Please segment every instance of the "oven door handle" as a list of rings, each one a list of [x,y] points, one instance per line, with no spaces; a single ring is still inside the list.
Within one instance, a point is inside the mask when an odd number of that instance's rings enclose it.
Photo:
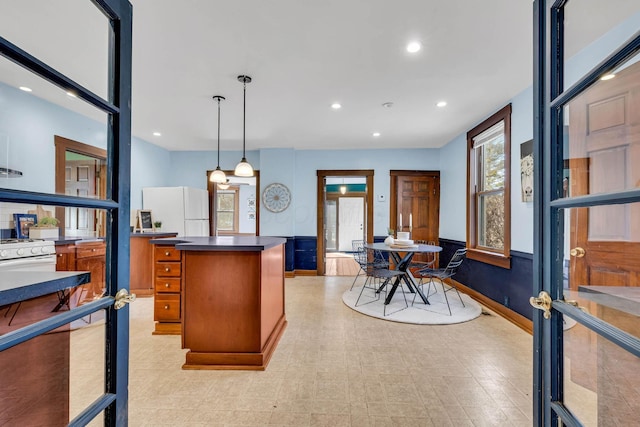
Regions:
[[[52,254],[50,255],[24,258],[5,260],[0,260],[0,270],[8,270],[15,269],[21,267],[35,267],[39,265],[44,265],[51,264],[55,265],[56,261],[56,256]],[[55,267],[53,269],[55,272]]]

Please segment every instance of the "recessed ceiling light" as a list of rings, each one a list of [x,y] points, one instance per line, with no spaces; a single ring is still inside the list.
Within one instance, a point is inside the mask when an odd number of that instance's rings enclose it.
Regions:
[[[613,79],[615,76],[615,74],[611,73],[607,74],[605,74],[599,79],[604,81]]]
[[[381,104],[384,108],[390,108],[394,106],[393,102],[383,102],[385,103]]]
[[[157,136],[162,136],[161,132],[156,132],[158,131],[152,133],[154,134],[152,135]]]
[[[445,101],[440,101],[435,105],[438,107],[443,107],[447,105],[447,102]]]
[[[381,135],[380,132],[375,132],[371,135],[373,135],[373,137],[379,137]]]
[[[20,86],[19,89],[26,92],[32,92],[32,89],[28,87],[22,86]]]
[[[415,41],[413,41],[408,44],[406,48],[407,52],[411,53],[415,53],[421,50],[421,45],[419,42]]]
[[[340,103],[333,103],[331,106],[332,109],[336,109],[336,110],[341,108],[342,107]]]
[[[74,92],[68,91],[65,93],[70,97],[76,98],[77,96]]]

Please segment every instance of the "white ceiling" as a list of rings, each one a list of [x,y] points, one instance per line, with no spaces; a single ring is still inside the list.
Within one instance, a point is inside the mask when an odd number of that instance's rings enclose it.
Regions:
[[[222,103],[221,144],[223,150],[241,150],[242,132],[242,84],[235,78],[242,73],[254,78],[247,86],[246,150],[265,148],[332,149],[440,147],[475,125],[532,83],[532,0],[444,1],[404,0],[255,0],[233,1],[189,0],[133,0],[134,19],[132,119],[134,135],[170,150],[215,150],[217,107],[211,96],[222,95],[228,99]],[[59,0],[55,2],[25,0],[1,7],[0,34],[104,97],[106,90],[106,49],[95,49],[106,44],[106,20],[85,0]],[[4,59],[0,59],[0,79],[13,86],[28,85],[34,89],[33,94],[95,117],[81,102],[45,86]],[[405,46],[411,40],[419,40],[424,48],[416,54],[406,53]],[[591,39],[575,36],[575,50]],[[329,106],[339,101],[344,107],[336,111]],[[443,109],[434,105],[443,99],[449,104]],[[382,108],[384,102],[394,102],[393,108]],[[153,131],[162,131],[162,137],[153,137]],[[371,137],[374,130],[382,134],[377,138]]]

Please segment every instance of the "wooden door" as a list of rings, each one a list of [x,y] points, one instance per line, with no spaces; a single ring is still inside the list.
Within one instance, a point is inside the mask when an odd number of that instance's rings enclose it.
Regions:
[[[612,80],[602,81],[569,104],[569,196],[574,197],[582,195],[622,191],[640,187],[640,101],[640,62],[617,73]],[[574,208],[570,214],[570,247],[573,251],[570,261],[569,288],[575,291],[581,285],[603,286],[640,286],[640,203]]]
[[[67,160],[65,170],[65,194],[81,197],[96,197],[96,166],[94,160]],[[96,213],[94,209],[82,208],[74,208],[65,208],[65,235],[70,236],[93,236],[96,224]]]
[[[391,171],[392,184],[391,205],[391,226],[396,231],[410,231],[412,240],[422,242],[434,242],[438,245],[439,237],[439,201],[440,181],[439,172],[415,171]],[[431,255],[425,254],[417,254],[413,259],[417,261],[424,261]],[[399,222],[402,216],[402,224]]]

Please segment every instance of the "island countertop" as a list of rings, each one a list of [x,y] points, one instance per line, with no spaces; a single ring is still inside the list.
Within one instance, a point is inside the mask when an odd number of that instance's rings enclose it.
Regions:
[[[150,238],[176,237],[177,233],[178,232],[159,232],[155,231],[157,232],[143,232],[145,233],[137,232],[132,232],[130,235],[131,238],[143,238],[141,237]]]
[[[263,251],[276,246],[287,243],[285,238],[265,236],[201,236],[184,236],[182,237],[156,239],[150,240],[151,244],[175,245],[176,250],[191,251]]]

